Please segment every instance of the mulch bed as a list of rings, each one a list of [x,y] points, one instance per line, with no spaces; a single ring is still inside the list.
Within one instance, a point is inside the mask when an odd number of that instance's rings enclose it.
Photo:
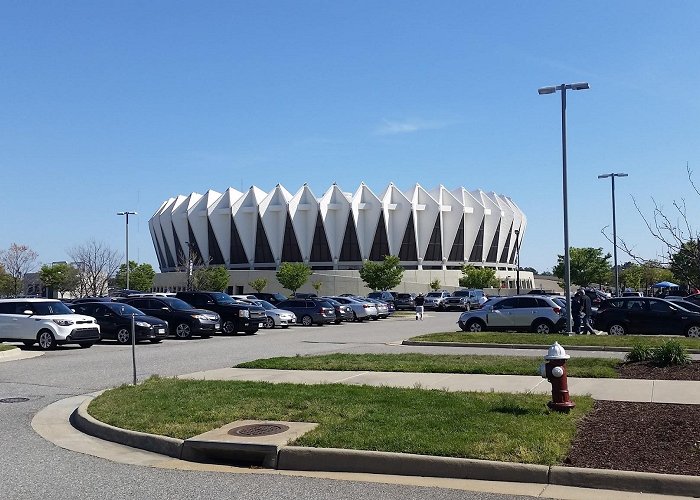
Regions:
[[[700,405],[692,405],[606,401],[596,401],[594,408],[579,424],[566,465],[578,467],[689,475],[700,475]],[[700,361],[694,361],[690,364],[682,366],[656,367],[650,362],[623,363],[617,370],[621,378],[655,380],[689,380],[700,381]]]

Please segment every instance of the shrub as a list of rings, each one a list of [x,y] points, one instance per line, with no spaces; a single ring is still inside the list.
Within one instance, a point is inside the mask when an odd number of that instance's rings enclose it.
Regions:
[[[674,365],[685,365],[691,363],[691,358],[686,347],[676,340],[670,340],[653,350],[653,362],[658,366],[662,367]]]
[[[633,346],[631,350],[626,356],[626,361],[631,362],[640,362],[652,360],[654,355],[654,349],[649,345],[645,343],[638,343]]]

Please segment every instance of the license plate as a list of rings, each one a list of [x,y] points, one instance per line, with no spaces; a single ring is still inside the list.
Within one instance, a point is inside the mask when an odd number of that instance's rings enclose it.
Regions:
[[[216,324],[215,325],[215,329],[219,329],[220,328],[220,324],[218,323]]]
[[[264,323],[259,323],[259,328],[264,328]]]
[[[164,328],[158,328],[157,333],[161,334],[165,333],[165,332]]]

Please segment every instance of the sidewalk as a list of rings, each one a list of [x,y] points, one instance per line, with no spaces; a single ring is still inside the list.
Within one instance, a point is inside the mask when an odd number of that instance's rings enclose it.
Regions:
[[[338,383],[360,385],[431,389],[443,389],[452,391],[505,392],[546,394],[551,393],[551,384],[539,376],[491,375],[467,374],[423,373],[348,371],[277,370],[265,369],[225,368],[178,376],[182,379],[261,381],[276,383],[300,383],[311,384]],[[579,378],[568,377],[568,385],[571,396],[589,395],[598,400],[690,404],[700,404],[700,381],[678,381],[656,380]]]

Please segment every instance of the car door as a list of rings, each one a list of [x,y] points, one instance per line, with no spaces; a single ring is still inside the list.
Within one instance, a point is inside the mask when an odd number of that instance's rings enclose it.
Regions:
[[[4,303],[0,303],[0,338],[12,339],[16,339],[18,334],[19,318],[16,312],[16,303],[12,302],[8,302]]]
[[[487,323],[488,327],[498,328],[500,329],[511,328],[513,324],[512,318],[512,314],[517,304],[517,298],[506,298],[494,304],[487,313]]]
[[[14,313],[10,315],[11,317],[12,325],[10,329],[11,335],[9,338],[21,340],[24,339],[34,339],[39,329],[35,324],[41,319],[33,317],[33,309],[29,302],[16,302],[11,304],[14,306]],[[32,314],[27,314],[26,311],[32,311]]]
[[[512,326],[519,328],[529,327],[536,318],[540,316],[538,308],[538,300],[534,297],[519,297],[515,299],[515,307],[511,310],[510,315]]]
[[[673,308],[666,302],[652,299],[648,301],[647,322],[646,333],[671,334],[684,334],[684,325],[683,316],[678,309]]]
[[[635,298],[626,301],[626,308],[624,311],[624,320],[626,320],[628,333],[635,334],[650,333],[652,329],[649,324],[650,319],[651,319],[648,306],[648,301],[641,298]]]
[[[115,336],[121,318],[116,313],[106,306],[99,304],[101,305],[95,305],[92,313],[87,313],[87,314],[96,318],[101,328],[102,335],[110,338]]]

